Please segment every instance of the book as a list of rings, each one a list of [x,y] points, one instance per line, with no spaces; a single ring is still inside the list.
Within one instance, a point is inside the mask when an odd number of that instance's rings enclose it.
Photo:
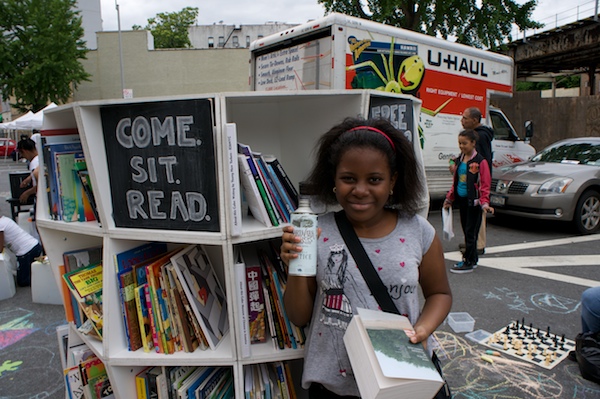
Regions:
[[[198,348],[199,344],[192,321],[190,319],[184,303],[181,298],[177,285],[177,276],[172,263],[166,265],[165,271],[169,294],[170,294],[175,323],[176,323],[180,341],[182,347],[185,352],[192,352]],[[192,313],[191,317],[195,317]]]
[[[264,158],[268,165],[272,166],[273,170],[284,187],[290,199],[294,205],[292,209],[296,209],[298,206],[298,192],[285,171],[285,170],[279,161],[275,156],[271,155],[264,155]]]
[[[240,247],[245,264],[245,276],[247,295],[247,305],[248,321],[250,341],[252,344],[265,342],[267,337],[266,330],[266,313],[261,266],[258,258],[256,245],[245,245]]]
[[[229,330],[226,295],[217,277],[209,257],[201,245],[191,245],[174,255],[171,259],[183,288],[196,317],[201,326],[210,348],[214,350],[225,335]]]
[[[88,170],[77,170],[77,176],[80,182],[84,192],[84,207],[87,207],[88,205],[96,220],[100,223],[100,219],[94,194]]]
[[[63,278],[84,314],[89,319],[81,325],[85,326],[82,331],[91,332],[96,332],[92,334],[102,339],[103,314],[102,305],[102,290],[103,286],[102,263],[97,264],[93,264],[65,273]],[[90,322],[93,329],[90,329]]]
[[[116,272],[118,273],[128,267],[131,267],[142,262],[156,257],[167,252],[167,247],[166,243],[154,242],[150,242],[114,255],[114,261]]]
[[[135,351],[143,346],[138,317],[138,312],[135,297],[135,280],[133,268],[128,268],[119,273],[118,276],[122,308],[124,319],[124,323],[128,344],[128,349],[131,351]]]
[[[145,294],[147,283],[144,283],[134,288],[135,299],[141,338],[144,352],[149,352],[154,349],[154,344],[151,327],[150,318],[147,307]]]
[[[253,217],[258,221],[268,227],[273,226],[270,219],[253,175],[245,156],[242,154],[238,154],[238,160],[240,180],[243,189],[244,197],[248,205],[248,208]]]
[[[245,156],[245,162],[247,163],[255,182],[260,195],[261,200],[265,207],[272,226],[279,226],[279,220],[275,212],[273,203],[267,191],[266,184],[262,178],[256,162],[253,157],[251,148],[247,145],[238,142],[238,152]]]
[[[240,247],[234,247],[234,265],[236,290],[239,300],[238,321],[240,328],[240,342],[241,356],[244,358],[250,357],[250,347],[251,343],[249,321],[249,309],[248,304],[249,300],[247,288],[246,273],[246,268],[241,251]]]
[[[359,308],[349,324],[343,339],[355,376],[358,387],[362,398],[369,399],[405,398],[428,399],[434,397],[443,384],[443,380],[436,369],[429,355],[422,344],[411,344],[405,331],[412,331],[412,326],[407,318],[403,316],[384,312],[364,309]]]
[[[58,153],[54,156],[58,185],[59,205],[60,219],[66,222],[78,221],[77,202],[75,178],[75,159],[76,153]],[[80,151],[76,154],[82,154]]]
[[[275,213],[278,219],[279,223],[285,223],[289,222],[289,213],[275,186],[275,183],[271,179],[271,175],[268,173],[266,165],[262,157],[262,154],[258,152],[252,152],[253,158],[260,176],[266,189],[267,195],[273,207]]]
[[[225,125],[227,152],[227,163],[231,198],[230,203],[232,212],[231,223],[231,236],[239,236],[242,232],[242,212],[241,201],[240,184],[237,145],[237,129],[235,123],[226,123]]]

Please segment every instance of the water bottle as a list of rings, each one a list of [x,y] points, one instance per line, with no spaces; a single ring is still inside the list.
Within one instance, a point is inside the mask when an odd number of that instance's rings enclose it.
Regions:
[[[291,215],[290,222],[294,229],[293,234],[301,238],[301,241],[296,244],[302,248],[302,252],[298,252],[298,257],[290,260],[288,272],[289,275],[304,276],[315,276],[317,265],[317,236],[318,218],[316,213],[314,213],[310,206],[310,200],[308,196],[303,195],[304,188],[302,184],[300,186],[299,204],[298,208]]]

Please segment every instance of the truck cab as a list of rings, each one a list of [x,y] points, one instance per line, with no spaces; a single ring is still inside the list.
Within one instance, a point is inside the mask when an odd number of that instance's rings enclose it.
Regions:
[[[491,106],[489,108],[489,119],[486,123],[494,129],[494,140],[492,141],[493,161],[493,168],[497,168],[508,164],[526,161],[535,154],[535,150],[530,144],[530,139],[533,135],[533,126],[530,120],[525,123],[525,137],[521,139],[508,119],[502,111],[498,108]]]

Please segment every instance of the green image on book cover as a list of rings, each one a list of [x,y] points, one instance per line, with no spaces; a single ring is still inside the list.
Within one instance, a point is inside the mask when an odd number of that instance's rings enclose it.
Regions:
[[[440,377],[427,352],[421,344],[412,344],[404,330],[400,329],[376,329],[366,328],[367,333],[372,344],[378,361],[385,376],[391,378],[424,379],[439,380]]]

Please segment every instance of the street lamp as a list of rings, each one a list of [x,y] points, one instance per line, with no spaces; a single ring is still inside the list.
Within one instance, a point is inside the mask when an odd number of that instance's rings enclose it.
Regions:
[[[118,34],[119,48],[120,70],[122,97],[124,97],[125,93],[125,86],[124,75],[123,62],[122,43],[121,26],[119,6],[117,2],[117,0],[115,0],[115,5],[117,13],[118,25]]]

